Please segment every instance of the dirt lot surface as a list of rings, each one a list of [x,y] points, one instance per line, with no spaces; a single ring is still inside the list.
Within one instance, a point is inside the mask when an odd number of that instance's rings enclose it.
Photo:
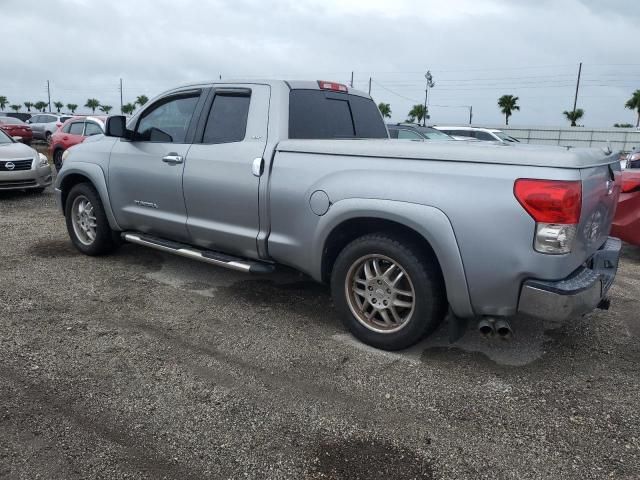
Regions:
[[[640,479],[640,249],[627,247],[612,294],[612,308],[558,327],[523,318],[514,320],[516,336],[512,342],[482,341],[473,330],[452,347],[446,341],[446,327],[410,351],[389,354],[366,347],[353,340],[339,323],[326,288],[290,271],[264,277],[246,276],[128,244],[111,257],[89,258],[73,250],[50,188],[42,195],[0,193],[0,479],[176,478],[249,479]]]

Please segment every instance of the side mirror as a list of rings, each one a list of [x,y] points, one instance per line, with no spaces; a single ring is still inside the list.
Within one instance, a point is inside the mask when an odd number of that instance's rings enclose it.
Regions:
[[[107,118],[105,126],[105,134],[106,136],[122,138],[128,139],[132,138],[132,131],[126,129],[126,117],[121,115],[115,115]]]
[[[18,136],[12,136],[12,139],[17,142],[22,142],[23,138],[24,137]]]

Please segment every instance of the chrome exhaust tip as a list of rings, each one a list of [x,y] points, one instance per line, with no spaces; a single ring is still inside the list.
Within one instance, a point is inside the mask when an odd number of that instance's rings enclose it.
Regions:
[[[495,332],[494,323],[492,319],[484,318],[478,322],[478,330],[482,337],[487,338],[493,336]]]
[[[509,322],[505,319],[500,319],[496,320],[495,325],[495,330],[499,337],[506,340],[510,338],[513,334],[513,332]]]

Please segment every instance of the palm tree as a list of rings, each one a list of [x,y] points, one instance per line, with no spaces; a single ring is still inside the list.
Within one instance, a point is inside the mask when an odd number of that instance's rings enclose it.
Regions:
[[[112,106],[108,105],[102,105],[99,107],[100,111],[101,111],[108,115],[110,111],[111,109],[112,111]]]
[[[636,110],[638,115],[636,124],[636,128],[640,127],[640,90],[636,90],[633,94],[631,98],[626,102],[625,107],[632,110]]]
[[[429,119],[430,117],[428,113],[428,109],[422,104],[417,104],[412,107],[409,113],[409,121],[413,123],[417,120],[419,125],[423,119]]]
[[[146,95],[142,95],[138,96],[134,104],[138,104],[138,105],[142,106],[147,103],[149,99],[148,98]]]
[[[99,107],[100,106],[100,102],[96,99],[95,98],[92,98],[88,99],[85,105],[85,107],[90,108],[92,109],[92,113],[95,113],[95,109]]]
[[[382,103],[382,102],[378,104],[378,107],[384,119],[385,118],[391,118],[391,111],[390,104],[388,103]]]
[[[0,96],[0,110],[4,110],[7,104],[8,104],[8,100],[6,96]]]
[[[22,106],[17,104],[14,104],[10,105],[10,108],[16,112],[17,114],[22,107]]]
[[[128,115],[132,114],[135,110],[136,107],[135,104],[131,103],[126,103],[128,104],[124,104],[121,108],[121,112],[126,115]]]
[[[24,106],[26,107],[28,112],[31,112],[31,107],[35,106],[34,105],[32,102],[26,101],[28,102],[24,102]]]
[[[54,102],[54,104],[57,110],[57,113],[61,113],[60,112],[64,105],[62,102],[58,101]]]
[[[41,112],[45,112],[47,105],[48,105],[47,102],[42,101],[38,101],[33,105],[36,109],[37,110]]]
[[[76,109],[79,107],[77,106],[79,105],[70,103],[66,105],[67,109],[69,110],[71,114],[74,114]]]
[[[584,115],[584,110],[579,108],[573,111],[564,111],[563,114],[565,115],[566,119],[570,121],[572,127],[576,127],[576,122],[581,119]]]
[[[517,105],[518,97],[511,95],[502,95],[498,100],[498,105],[501,109],[501,113],[505,114],[505,122],[508,127],[509,124],[509,118],[512,114],[513,111],[519,111],[520,107]]]

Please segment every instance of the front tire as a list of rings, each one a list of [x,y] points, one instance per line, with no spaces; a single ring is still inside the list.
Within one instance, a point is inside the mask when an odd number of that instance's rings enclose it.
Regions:
[[[68,194],[65,205],[65,216],[68,233],[75,247],[86,255],[94,256],[106,254],[115,250],[119,245],[117,233],[111,230],[100,197],[91,184],[82,183],[74,186]]]
[[[386,350],[398,350],[407,348],[434,331],[445,317],[447,305],[443,279],[434,256],[409,240],[383,233],[365,235],[349,243],[338,256],[333,268],[331,279],[332,296],[344,324],[355,337],[367,344]]]
[[[62,157],[64,150],[60,148],[59,148],[54,151],[53,158],[54,165],[56,169],[58,173],[62,167],[62,163],[63,163]]]

